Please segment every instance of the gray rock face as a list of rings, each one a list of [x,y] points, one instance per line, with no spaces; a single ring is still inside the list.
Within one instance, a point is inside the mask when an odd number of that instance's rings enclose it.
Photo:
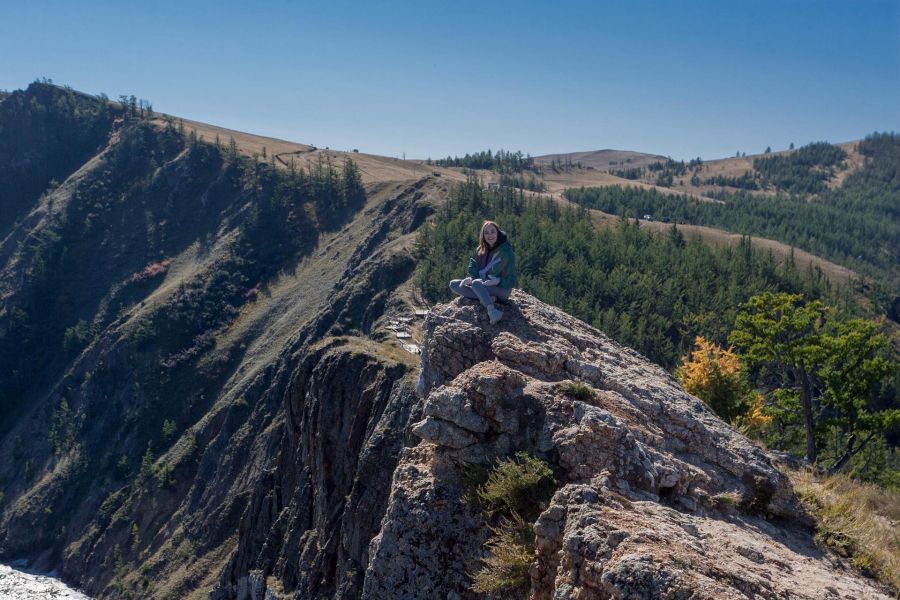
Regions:
[[[417,403],[403,365],[378,359],[363,348],[347,347],[337,340],[309,352],[299,362],[284,393],[286,421],[270,462],[271,469],[265,481],[258,485],[241,520],[238,543],[212,594],[212,598],[354,598],[359,597],[368,558],[369,541],[378,532],[386,506],[391,476]]]
[[[481,306],[463,299],[435,307],[426,320],[418,391],[424,399],[423,419],[411,429],[422,440],[417,447],[403,451],[396,469],[382,529],[372,542],[363,598],[422,598],[469,597],[470,574],[477,570],[488,531],[480,516],[461,500],[461,474],[466,463],[484,464],[522,449],[549,461],[561,486],[535,525],[537,554],[531,569],[532,598],[821,598],[835,591],[842,597],[879,597],[873,585],[840,569],[813,544],[788,479],[775,468],[767,455],[716,417],[702,402],[686,393],[664,370],[587,325],[516,290],[501,322],[491,327]]]

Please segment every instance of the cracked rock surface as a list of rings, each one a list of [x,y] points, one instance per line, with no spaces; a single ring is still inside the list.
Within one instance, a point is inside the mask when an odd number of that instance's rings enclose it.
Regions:
[[[400,454],[381,531],[371,542],[363,596],[369,598],[470,598],[470,575],[477,570],[489,529],[475,508],[463,501],[462,474],[467,464],[484,465],[522,450],[546,460],[554,470],[559,488],[535,524],[536,554],[530,570],[532,599],[679,598],[887,598],[874,583],[853,572],[846,564],[817,547],[789,482],[766,453],[727,426],[699,400],[685,392],[666,371],[584,323],[519,291],[514,292],[499,323],[491,326],[481,305],[461,299],[434,308],[427,317],[417,393],[424,399],[422,419],[411,428],[421,441]]]

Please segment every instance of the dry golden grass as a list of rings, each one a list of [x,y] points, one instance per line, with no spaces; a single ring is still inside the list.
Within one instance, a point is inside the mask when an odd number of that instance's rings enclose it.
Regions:
[[[326,148],[243,132],[189,120],[181,119],[187,133],[194,132],[208,142],[215,142],[217,137],[222,145],[227,146],[233,137],[240,153],[247,156],[262,155],[264,148],[269,161],[274,156],[276,165],[286,168],[293,163],[297,168],[308,169],[320,160],[327,161],[340,168],[348,158],[353,160],[359,168],[364,183],[369,184],[378,182],[412,180],[439,173],[441,177],[456,181],[464,180],[465,176],[458,170],[429,166],[417,161],[400,159],[369,154],[363,152],[343,151]],[[156,121],[161,125],[165,122],[161,118]]]
[[[900,592],[900,494],[875,485],[858,482],[842,475],[820,477],[809,471],[795,471],[789,473],[797,494],[816,520],[818,538],[839,553],[850,558],[857,567],[893,588],[895,593]]]
[[[353,353],[371,357],[382,360],[392,361],[396,363],[404,364],[412,369],[417,368],[419,363],[417,357],[403,350],[392,343],[384,343],[357,336],[339,336],[331,338],[325,338],[317,343],[314,347],[329,346]]]

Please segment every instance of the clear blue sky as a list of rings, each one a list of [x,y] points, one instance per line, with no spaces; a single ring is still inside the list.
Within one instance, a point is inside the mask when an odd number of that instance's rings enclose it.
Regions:
[[[323,146],[414,158],[502,148],[539,154],[610,148],[658,153],[680,158],[714,158],[815,141],[845,142],[875,131],[900,131],[900,0],[806,0],[554,2],[532,1],[392,1],[348,2],[328,0],[100,2],[94,0],[21,2],[5,1],[0,6],[0,89],[21,89],[40,76],[90,93],[131,94],[151,100],[156,110],[232,128]]]

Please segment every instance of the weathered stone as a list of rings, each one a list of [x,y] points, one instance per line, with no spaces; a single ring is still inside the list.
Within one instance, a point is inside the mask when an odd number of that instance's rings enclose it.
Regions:
[[[424,440],[438,445],[456,449],[472,445],[477,441],[475,437],[467,431],[450,422],[432,417],[427,417],[426,419],[413,425],[412,432]]]
[[[488,430],[488,421],[477,413],[471,406],[467,406],[468,396],[460,390],[453,391],[449,387],[435,392],[429,396],[424,408],[424,414],[429,417],[433,417],[451,422],[459,427],[474,432],[483,433]]]
[[[500,324],[488,327],[471,302],[460,300],[433,308],[425,322],[420,393],[425,399],[426,419],[413,427],[424,443],[403,454],[393,480],[389,508],[380,533],[372,543],[364,598],[385,598],[393,585],[398,597],[440,598],[443,589],[469,598],[467,571],[473,572],[483,548],[471,540],[485,540],[489,532],[467,505],[449,496],[462,475],[462,462],[485,464],[495,458],[522,450],[550,461],[561,486],[534,526],[536,555],[530,570],[532,599],[820,597],[827,584],[852,597],[881,597],[876,589],[862,579],[836,571],[829,558],[821,555],[801,521],[790,524],[799,507],[786,477],[777,470],[768,456],[717,418],[706,406],[683,390],[667,372],[581,322],[521,292],[514,292]],[[736,511],[721,511],[711,499],[727,491],[745,499]],[[765,519],[765,514],[783,517],[781,529],[775,529]],[[439,539],[464,554],[449,553],[433,543]],[[588,391],[572,389],[572,379],[586,383]],[[464,527],[452,531],[464,514]],[[455,522],[448,506],[459,512]]]

